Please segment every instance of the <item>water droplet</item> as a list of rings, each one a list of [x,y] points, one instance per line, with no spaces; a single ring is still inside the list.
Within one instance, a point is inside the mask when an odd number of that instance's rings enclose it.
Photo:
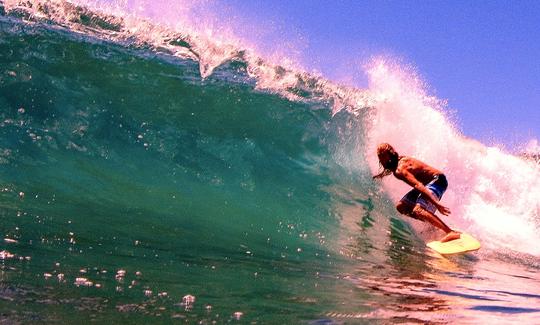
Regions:
[[[182,303],[180,305],[184,307],[186,311],[190,310],[192,309],[196,299],[196,297],[192,295],[188,294],[189,295],[185,295],[182,299]]]
[[[74,283],[77,286],[85,286],[89,287],[93,285],[93,283],[86,278],[82,277],[77,277]]]
[[[10,253],[7,251],[4,250],[0,252],[0,260],[9,259],[9,258],[13,258],[15,255]]]
[[[189,294],[185,296],[182,299],[182,303],[185,304],[193,304],[195,302],[196,298],[195,296]]]

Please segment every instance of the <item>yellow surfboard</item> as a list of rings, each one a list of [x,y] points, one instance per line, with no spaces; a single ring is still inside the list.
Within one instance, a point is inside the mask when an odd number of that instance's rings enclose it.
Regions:
[[[432,241],[427,243],[426,245],[437,252],[443,255],[455,254],[473,251],[478,250],[481,246],[480,242],[470,235],[465,233],[461,233],[460,238],[450,241],[443,243],[439,241]]]

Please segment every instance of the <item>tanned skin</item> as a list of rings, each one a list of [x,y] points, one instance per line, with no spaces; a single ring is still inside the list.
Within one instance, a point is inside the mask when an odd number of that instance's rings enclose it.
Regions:
[[[422,162],[412,157],[401,156],[396,160],[397,154],[388,144],[380,144],[377,150],[379,161],[385,170],[372,178],[381,178],[391,173],[398,179],[406,183],[422,193],[422,195],[434,204],[439,212],[445,216],[451,213],[450,209],[440,204],[438,199],[424,186],[433,180],[436,175],[442,174],[441,171]],[[395,206],[400,213],[422,221],[428,222],[434,226],[444,231],[447,235],[439,241],[445,242],[460,238],[460,233],[453,230],[434,214],[424,209],[421,205],[417,204],[413,205],[405,201],[401,201]]]

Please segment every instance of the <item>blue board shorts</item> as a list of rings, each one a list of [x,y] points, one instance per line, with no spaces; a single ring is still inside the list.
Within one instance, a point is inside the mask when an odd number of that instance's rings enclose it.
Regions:
[[[419,190],[413,189],[406,194],[401,200],[410,204],[414,206],[414,205],[418,204],[428,211],[434,214],[437,210],[436,206],[427,198],[426,199]],[[446,178],[444,174],[439,174],[434,177],[433,180],[424,186],[440,200],[442,197],[448,186]]]

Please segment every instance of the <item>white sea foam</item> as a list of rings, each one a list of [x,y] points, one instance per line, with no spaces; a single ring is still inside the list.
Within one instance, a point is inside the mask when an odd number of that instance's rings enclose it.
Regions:
[[[378,162],[374,151],[377,144],[383,142],[391,143],[400,154],[414,156],[444,171],[449,181],[449,188],[443,199],[443,203],[452,209],[452,215],[444,218],[451,226],[471,233],[479,237],[485,246],[498,249],[503,248],[536,255],[540,255],[540,247],[534,244],[540,240],[539,224],[540,212],[540,168],[538,164],[510,154],[497,147],[488,147],[476,141],[462,136],[444,112],[445,103],[427,94],[426,87],[413,70],[381,60],[373,63],[368,69],[370,80],[370,91],[383,100],[376,103],[368,124],[366,153],[373,173],[378,170]],[[382,183],[395,202],[410,188],[390,177]]]

